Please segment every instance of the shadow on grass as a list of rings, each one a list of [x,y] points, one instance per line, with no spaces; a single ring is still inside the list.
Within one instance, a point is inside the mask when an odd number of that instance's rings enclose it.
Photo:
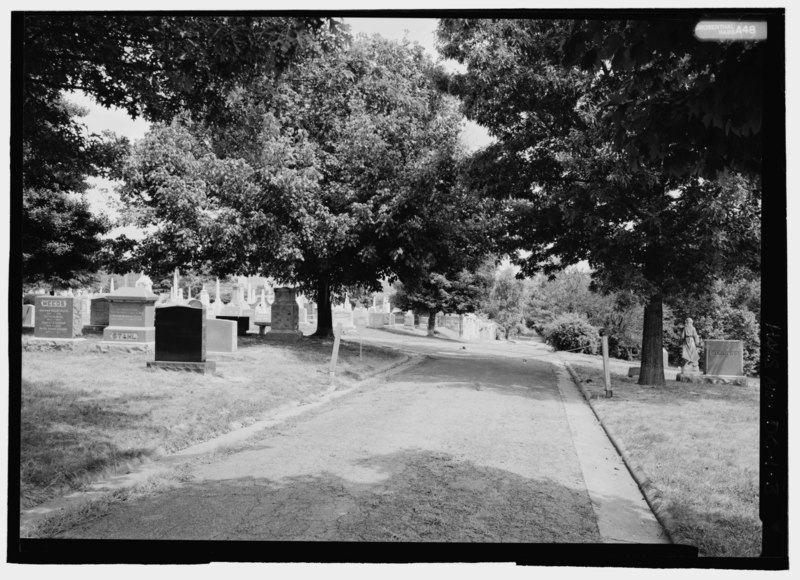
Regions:
[[[529,479],[507,470],[477,465],[445,453],[417,450],[407,450],[376,456],[343,467],[343,474],[326,472],[301,475],[276,481],[263,478],[248,478],[195,482],[155,496],[120,505],[104,518],[75,527],[61,536],[72,538],[266,540],[496,542],[596,542],[600,540],[595,517],[586,491],[573,489],[548,478]]]
[[[143,421],[150,413],[134,413],[108,408],[121,403],[123,399],[85,400],[91,393],[87,391],[66,389],[54,381],[40,382],[22,380],[22,391],[20,450],[20,476],[22,504],[26,509],[59,494],[65,488],[79,487],[87,478],[131,461],[137,462],[155,453],[155,449],[136,448],[122,449],[111,443],[102,433],[109,430],[144,429],[149,428]]]

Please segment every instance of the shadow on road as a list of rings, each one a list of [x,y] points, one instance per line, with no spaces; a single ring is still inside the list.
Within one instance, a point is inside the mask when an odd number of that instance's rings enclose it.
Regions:
[[[291,477],[276,482],[263,477],[191,482],[166,493],[119,506],[105,517],[74,528],[60,538],[232,540],[464,542],[596,542],[601,540],[586,491],[571,489],[548,478],[530,479],[505,470],[477,465],[445,453],[411,449],[358,461],[356,475],[352,480],[327,472]],[[371,479],[362,477],[364,472],[375,474]]]

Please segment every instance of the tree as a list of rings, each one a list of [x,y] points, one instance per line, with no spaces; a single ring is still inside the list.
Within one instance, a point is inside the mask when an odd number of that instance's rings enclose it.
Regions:
[[[703,82],[690,50],[677,52],[677,57],[645,63],[601,60],[600,71],[572,66],[569,44],[562,42],[574,33],[572,21],[443,20],[439,30],[443,54],[467,65],[467,72],[453,76],[449,90],[462,97],[466,114],[489,129],[498,141],[475,156],[471,169],[472,183],[486,195],[505,200],[508,212],[506,250],[513,255],[520,249],[530,252],[519,261],[524,273],[553,272],[587,259],[598,285],[608,291],[631,290],[645,302],[640,384],[664,384],[661,344],[664,299],[686,292],[702,292],[716,277],[740,270],[757,270],[760,264],[760,189],[749,175],[730,173],[708,181],[698,167],[716,166],[708,150],[699,151],[682,166],[673,158],[640,155],[649,138],[631,129],[621,141],[615,120],[618,91],[641,77],[683,78],[683,82],[665,83],[658,95],[663,102],[682,104],[683,87]],[[649,93],[628,92],[631,110],[649,102]],[[730,161],[727,166],[736,170],[744,165]],[[744,153],[733,156],[746,166]],[[724,59],[724,51],[718,50],[717,59]],[[664,22],[662,27],[682,26]],[[609,23],[608,32],[619,23]]]
[[[425,202],[449,198],[452,190],[439,183],[442,167],[456,147],[460,119],[454,102],[438,92],[432,82],[437,69],[418,46],[375,38],[359,40],[347,48],[317,52],[301,66],[287,70],[279,80],[265,76],[230,94],[224,124],[181,118],[171,125],[158,127],[135,149],[124,170],[125,185],[121,193],[131,207],[130,217],[153,231],[136,253],[150,267],[205,267],[218,275],[258,272],[298,286],[318,301],[319,313],[317,335],[331,335],[330,295],[343,287],[359,285],[378,289],[379,280],[415,270],[428,259]]]
[[[337,34],[333,22],[322,18],[185,17],[181,16],[59,13],[20,13],[14,17],[21,22],[23,57],[22,107],[23,197],[32,196],[23,203],[23,252],[26,279],[48,278],[48,270],[30,270],[54,264],[44,256],[36,256],[47,248],[58,249],[58,256],[74,257],[60,263],[52,283],[78,282],[87,276],[85,268],[131,246],[127,239],[97,243],[82,243],[81,234],[103,235],[110,224],[91,215],[82,204],[66,199],[64,192],[84,192],[87,188],[87,176],[115,177],[118,163],[128,147],[127,141],[108,133],[101,135],[89,134],[78,118],[86,113],[64,100],[64,92],[79,90],[93,97],[100,105],[122,107],[134,118],[141,115],[151,121],[168,120],[185,109],[197,116],[213,117],[222,113],[230,90],[255,75],[277,74],[302,55],[313,42],[328,42]],[[53,211],[45,211],[43,206],[48,190],[53,198],[47,202]],[[78,268],[73,276],[62,268],[69,263]],[[64,231],[61,227],[68,222],[74,230]],[[36,217],[26,213],[36,207]],[[57,212],[73,212],[69,218]]]
[[[513,337],[525,330],[523,309],[528,297],[526,295],[527,288],[523,280],[517,278],[515,269],[510,264],[499,269],[495,274],[492,286],[482,309],[486,312],[489,317],[497,322],[499,328],[504,334],[506,338]]]
[[[400,282],[396,283],[395,305],[402,310],[410,309],[428,314],[427,335],[433,337],[435,329],[435,317],[438,312],[461,314],[477,311],[486,300],[491,289],[494,275],[494,260],[490,258],[474,271],[464,269],[454,274],[446,275],[437,272],[431,273],[422,278],[415,278],[410,285]]]
[[[24,274],[24,282],[27,286],[45,284],[55,288],[86,286],[94,281],[93,273],[100,267],[97,258],[103,250],[102,234],[106,233],[108,226],[107,220],[92,215],[88,202],[79,196],[45,190],[32,189],[27,191],[23,199],[23,210],[22,263]]]

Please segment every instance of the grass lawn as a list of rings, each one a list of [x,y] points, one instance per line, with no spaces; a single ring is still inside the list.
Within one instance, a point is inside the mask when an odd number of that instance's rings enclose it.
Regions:
[[[597,397],[593,402],[604,423],[662,493],[666,508],[677,527],[672,531],[674,541],[696,546],[702,556],[731,557],[758,557],[761,549],[761,523],[759,517],[759,389],[757,381],[750,381],[748,387],[677,382],[668,378],[666,386],[655,388],[638,386],[637,379],[614,373],[628,367],[628,363],[612,365],[612,398],[603,398],[602,363],[566,357],[589,392]]]
[[[86,343],[72,351],[24,351],[22,357],[21,458],[20,464],[21,504],[24,510],[82,485],[103,474],[160,454],[180,449],[254,422],[270,410],[322,393],[329,388],[328,369],[333,341],[305,340],[284,345],[261,341],[255,336],[239,337],[238,352],[208,359],[217,361],[217,372],[206,375],[146,368],[146,361],[153,359],[153,353],[94,352],[89,347],[100,338],[89,336]],[[403,359],[400,354],[365,346],[361,359],[358,345],[341,343],[336,371],[338,384],[345,387],[368,373],[387,368]]]

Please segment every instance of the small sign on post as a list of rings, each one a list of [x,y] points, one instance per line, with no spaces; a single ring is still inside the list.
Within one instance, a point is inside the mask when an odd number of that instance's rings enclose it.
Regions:
[[[601,337],[604,375],[605,396],[609,399],[612,395],[610,376],[609,356],[608,343],[608,337],[604,335]]]
[[[335,338],[334,343],[331,361],[329,369],[329,376],[332,380],[335,375],[335,370],[337,362],[340,343],[340,339],[342,332],[342,324],[340,323],[334,327],[334,334]]]

